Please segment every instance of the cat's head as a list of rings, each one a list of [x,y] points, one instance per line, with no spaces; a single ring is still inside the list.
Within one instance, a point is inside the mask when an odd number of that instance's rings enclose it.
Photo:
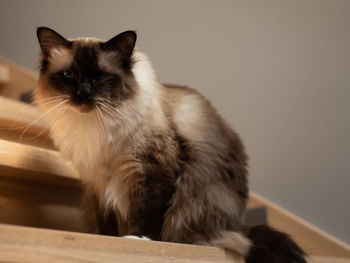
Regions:
[[[36,91],[39,104],[49,103],[49,101],[58,102],[63,101],[79,111],[85,113],[96,109],[96,106],[106,101],[117,104],[131,98],[135,92],[135,79],[133,75],[132,68],[135,61],[132,56],[136,40],[136,33],[133,31],[127,31],[120,34],[105,42],[94,38],[79,38],[70,40],[65,38],[50,28],[40,26],[37,30],[37,35],[41,49],[40,73],[39,84]]]

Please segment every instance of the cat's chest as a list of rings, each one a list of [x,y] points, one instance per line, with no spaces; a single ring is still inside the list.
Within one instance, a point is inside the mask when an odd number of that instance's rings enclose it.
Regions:
[[[52,136],[63,157],[72,161],[73,165],[79,172],[81,179],[86,183],[91,186],[97,197],[101,207],[104,209],[111,209],[117,211],[121,220],[127,220],[130,209],[130,192],[142,171],[142,166],[138,159],[128,149],[126,142],[119,134],[117,127],[110,126],[108,130],[109,137],[106,131],[101,128],[100,123],[93,120],[86,121],[78,119],[68,121],[62,121],[52,128]]]
[[[86,182],[95,193],[98,200],[101,211],[105,210],[106,212],[111,211],[116,211],[120,222],[126,222],[129,216],[131,201],[131,192],[137,182],[142,174],[142,164],[131,156],[125,157],[117,157],[109,162],[101,163],[93,167],[79,166],[78,169],[82,180]]]
[[[89,121],[81,120],[76,120],[63,120],[53,127],[51,131],[52,137],[56,146],[58,147],[63,157],[71,161],[76,168],[82,166],[91,171],[96,166],[104,161],[103,159],[108,158],[109,146],[111,138],[104,136],[103,132],[98,124],[96,124],[94,120]],[[110,154],[114,154],[111,151]]]
[[[114,141],[99,137],[102,134],[87,130],[78,132],[76,130],[69,132],[70,138],[63,136],[56,136],[57,143],[63,156],[72,161],[73,165],[79,172],[81,179],[92,187],[98,198],[101,207],[108,209],[117,210],[122,219],[126,220],[128,216],[130,204],[129,193],[136,175],[140,173],[141,169],[141,165],[132,154],[128,154],[120,150],[121,146],[119,145],[117,140]]]

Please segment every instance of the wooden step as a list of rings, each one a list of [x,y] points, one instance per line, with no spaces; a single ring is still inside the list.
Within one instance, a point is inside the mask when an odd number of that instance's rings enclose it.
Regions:
[[[86,263],[90,262],[113,263],[117,262],[130,263],[142,262],[145,263],[168,263],[172,262],[183,263],[207,263],[211,262],[224,263],[244,263],[243,259],[238,257],[234,259],[225,254],[222,249],[211,247],[161,242],[129,239],[71,232],[40,229],[27,227],[22,227],[0,224],[0,248],[1,262],[26,263],[64,263],[77,262]],[[350,259],[317,257],[311,257],[307,259],[309,263],[350,263]]]
[[[172,262],[185,263],[226,262],[237,263],[243,261],[238,259],[234,261],[226,256],[224,251],[218,248],[170,243],[129,239],[96,235],[76,233],[61,231],[47,230],[6,225],[0,225],[0,261],[5,262],[46,263],[93,262],[110,263],[120,262],[127,263],[131,262],[156,263],[168,263]]]
[[[26,104],[22,103],[18,101],[0,96],[0,139],[3,139],[19,143],[27,144],[45,148],[54,149],[54,147],[51,139],[49,136],[48,127],[46,123],[44,122],[43,117],[39,110],[33,106]]]

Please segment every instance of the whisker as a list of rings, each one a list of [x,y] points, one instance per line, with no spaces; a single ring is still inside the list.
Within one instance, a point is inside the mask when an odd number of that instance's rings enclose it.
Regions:
[[[104,128],[104,123],[102,121],[102,113],[98,106],[96,105],[95,104],[97,111],[98,109],[98,118],[101,125],[104,136],[107,137],[107,134]]]
[[[53,129],[57,124],[59,120],[61,120],[68,109],[69,108],[69,104],[67,104],[62,111],[64,112],[60,115],[60,117],[56,119],[54,124],[51,128],[52,131]],[[50,136],[50,133],[47,134],[47,135],[40,145],[43,145],[47,140]]]
[[[113,138],[112,133],[109,127],[107,122],[104,117],[104,116],[101,111],[97,105],[95,105],[99,113],[100,118],[101,116],[100,122],[103,129],[102,121],[101,121],[102,119],[105,124],[107,131],[108,129],[107,134],[109,131],[109,134],[111,138],[112,145],[115,151],[116,152],[117,152],[117,148],[115,144],[115,142]],[[105,134],[106,136],[106,133]]]
[[[109,101],[108,100],[106,104],[111,107],[120,114],[123,114],[123,112],[122,112],[117,108],[112,107],[111,105],[116,106],[121,106],[120,102],[116,103],[113,102],[113,100]],[[129,106],[126,110],[130,111],[136,115],[142,120],[143,118],[143,116],[138,112],[134,109],[130,107]],[[146,121],[144,124],[147,125]]]
[[[112,144],[115,151],[117,150],[115,143],[114,144],[115,140],[113,138],[112,132],[110,128],[104,115],[102,114],[101,116],[104,121],[106,125],[106,127],[110,135]]]
[[[102,104],[105,108],[106,106],[105,110],[110,116],[115,118],[116,119],[121,123],[126,125],[125,121],[120,116],[119,112],[117,112],[114,108],[107,104]]]
[[[12,131],[21,130],[28,127],[28,124],[25,124],[27,125],[23,125],[15,128],[8,128],[10,127],[2,128],[0,126],[0,130],[5,130]],[[62,99],[54,99],[56,100],[52,101],[42,104],[42,105],[46,105],[51,103],[55,103],[60,100]],[[41,115],[39,116],[39,120],[37,119],[35,119],[39,121],[40,120],[43,115]],[[33,123],[29,125],[35,124]],[[15,125],[15,124],[16,123],[12,124]]]
[[[57,123],[58,119],[60,119],[67,109],[69,106],[70,105],[66,105],[65,108],[63,103],[61,108],[58,108],[54,111],[49,114],[53,114],[58,113],[60,112],[63,112],[63,114],[61,113],[61,115],[55,119],[55,121],[54,125],[50,127],[51,126],[49,126],[45,129],[36,135],[32,137],[26,139],[34,139],[38,137],[45,132],[50,129],[53,129]],[[65,102],[67,102],[66,100]]]
[[[35,102],[39,102],[46,101],[58,98],[68,98],[68,96],[66,95],[56,95],[58,96],[54,96],[50,97],[37,100],[35,100]]]
[[[27,127],[23,132],[20,138],[20,142],[22,142],[23,137],[25,133],[26,133],[28,129],[36,123],[41,120],[46,116],[47,116],[52,112],[55,110],[61,105],[68,101],[69,100],[65,100],[61,102],[60,103],[53,107],[48,111],[44,113],[44,114],[40,116],[35,120],[27,126]]]
[[[118,122],[126,131],[126,136],[130,139],[132,139],[131,134],[132,136],[132,132],[130,128],[126,122],[115,113],[114,114],[108,106],[109,105],[103,104],[99,104],[103,107],[101,107],[110,117]]]

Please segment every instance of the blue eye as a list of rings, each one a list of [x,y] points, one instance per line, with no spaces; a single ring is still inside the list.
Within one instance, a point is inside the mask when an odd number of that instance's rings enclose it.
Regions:
[[[99,71],[96,77],[97,80],[101,80],[105,79],[106,75],[106,73],[102,71],[100,73]]]
[[[65,78],[69,79],[73,79],[74,75],[75,74],[71,71],[63,71],[63,74]]]

